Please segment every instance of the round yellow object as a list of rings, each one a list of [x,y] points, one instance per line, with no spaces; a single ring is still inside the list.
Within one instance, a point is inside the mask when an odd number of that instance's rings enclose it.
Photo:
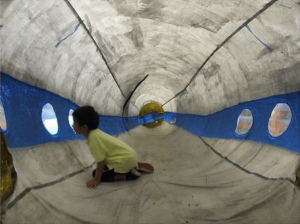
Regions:
[[[148,114],[153,113],[158,113],[164,115],[164,111],[160,104],[154,103],[148,103],[142,107],[140,111],[139,116],[141,118]],[[151,123],[144,124],[144,126],[151,128],[157,127],[163,123],[164,119],[163,118]]]

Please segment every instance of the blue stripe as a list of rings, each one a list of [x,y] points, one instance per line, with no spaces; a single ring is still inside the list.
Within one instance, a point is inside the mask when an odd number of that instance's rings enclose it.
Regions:
[[[43,89],[22,82],[4,73],[1,73],[1,100],[5,113],[7,128],[5,132],[6,137],[9,148],[24,147],[47,143],[48,142],[60,142],[68,140],[83,139],[81,136],[75,134],[68,121],[69,110],[71,109],[76,110],[79,106],[69,100],[63,98],[58,95]],[[100,123],[99,128],[103,131],[111,135],[118,135],[125,132],[132,129],[140,125],[138,121],[139,116],[127,117],[100,115]],[[47,103],[50,103],[53,107],[58,123],[58,133],[53,136],[46,130],[42,122],[41,115],[43,106]]]
[[[57,43],[55,46],[57,48],[60,44],[61,42],[67,39],[67,38],[75,33],[81,24],[82,23],[85,21],[83,20],[77,24],[73,32],[72,33],[68,35]]]
[[[198,136],[229,139],[249,140],[286,148],[296,153],[300,153],[300,141],[299,137],[300,133],[300,91],[297,92],[273,96],[266,98],[242,103],[215,113],[204,116],[193,114],[179,114],[171,112],[165,112],[164,117],[165,121],[172,123]],[[79,106],[70,101],[46,90],[27,84],[15,79],[7,74],[1,73],[1,100],[5,113],[7,125],[7,129],[5,133],[8,145],[10,148],[31,146],[48,142],[59,142],[67,140],[73,140],[82,137],[76,136],[67,119],[70,109],[75,110]],[[161,115],[158,117],[150,115],[139,120],[138,116],[131,117],[107,116],[101,115],[99,128],[103,131],[111,135],[117,135],[126,132],[125,124],[128,130],[130,130],[140,125],[139,121],[145,123],[159,119]],[[271,114],[277,103],[285,103],[289,105],[291,110],[292,116],[290,124],[284,133],[278,137],[273,137],[269,134],[268,123]],[[57,135],[53,136],[45,129],[41,120],[42,107],[47,103],[50,103],[55,111],[59,128]],[[240,114],[244,109],[248,109],[252,112],[253,118],[253,123],[251,129],[243,135],[236,134],[235,130],[237,124],[237,120]]]
[[[241,103],[237,105],[209,115],[185,114],[181,114],[170,112],[165,112],[164,116],[165,120],[170,123],[173,119],[176,121],[175,125],[182,128],[191,133],[198,136],[214,138],[229,139],[249,140],[282,147],[290,150],[296,153],[300,153],[300,118],[299,114],[300,110],[300,91],[297,92],[273,96],[261,99]],[[268,123],[274,107],[279,103],[286,103],[290,107],[292,116],[290,124],[284,132],[279,137],[273,137],[269,134]],[[240,114],[244,109],[248,109],[252,112],[253,122],[251,129],[246,133],[242,135],[236,133],[237,120]]]
[[[262,41],[255,35],[247,24],[245,26],[255,37],[258,41],[260,41],[271,53],[273,51],[269,46]]]

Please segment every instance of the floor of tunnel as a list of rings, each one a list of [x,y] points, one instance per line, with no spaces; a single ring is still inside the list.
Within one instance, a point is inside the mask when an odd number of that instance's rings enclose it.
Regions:
[[[128,182],[102,183],[94,190],[87,189],[84,183],[91,178],[91,168],[52,185],[30,191],[11,208],[6,211],[4,223],[140,223],[146,224],[171,223],[284,223],[299,223],[300,194],[293,184],[285,180],[267,180],[246,172],[231,164],[211,150],[200,138],[179,128],[165,123],[159,127],[151,130],[141,126],[117,137],[126,142],[137,151],[139,160],[151,163],[156,171],[152,174],[143,175],[139,180]],[[83,141],[70,141],[71,142],[45,144],[24,149],[13,149],[12,153],[19,178],[14,198],[28,187],[37,186],[51,182],[89,166],[93,161]]]

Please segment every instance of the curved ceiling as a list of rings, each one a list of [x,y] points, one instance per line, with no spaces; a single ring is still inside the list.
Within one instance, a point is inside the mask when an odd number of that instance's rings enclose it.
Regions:
[[[120,115],[122,106],[132,90],[149,73],[147,78],[132,96],[128,114],[136,114],[145,101],[152,100],[164,105],[165,110],[184,113],[209,114],[240,103],[273,95],[296,91],[300,90],[299,61],[300,34],[299,29],[300,7],[297,1],[236,1],[147,1],[70,1],[9,1],[4,9],[1,32],[2,48],[2,71],[18,79],[54,92],[80,105],[89,104],[94,105],[101,114]],[[70,34],[81,19],[82,25],[56,48],[56,43]],[[260,42],[257,38],[267,45],[272,51]],[[253,33],[246,28],[246,23]]]

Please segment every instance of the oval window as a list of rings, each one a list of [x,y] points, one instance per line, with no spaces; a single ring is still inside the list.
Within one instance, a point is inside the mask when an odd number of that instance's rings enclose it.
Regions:
[[[44,125],[44,126],[48,132],[52,135],[54,135],[58,133],[58,124],[57,120],[56,115],[52,106],[50,103],[48,103],[44,105],[42,109],[42,113],[41,115],[42,121]]]
[[[69,122],[70,127],[73,129],[73,122],[74,124],[72,113],[73,115],[74,110],[70,109],[69,112],[68,120]]]
[[[175,124],[177,120],[176,116],[174,115],[172,115],[170,120],[170,124]]]
[[[237,124],[235,132],[238,134],[245,134],[249,131],[252,126],[253,122],[253,118],[252,113],[250,110],[246,109],[244,109],[239,116],[237,122]]]
[[[0,124],[1,130],[5,132],[7,129],[7,125],[5,115],[4,109],[2,103],[2,101],[0,101]]]
[[[280,103],[276,105],[272,112],[269,120],[268,127],[269,132],[273,137],[277,137],[281,135],[285,132],[289,125],[291,121],[291,112],[290,107],[286,104],[284,103]]]

